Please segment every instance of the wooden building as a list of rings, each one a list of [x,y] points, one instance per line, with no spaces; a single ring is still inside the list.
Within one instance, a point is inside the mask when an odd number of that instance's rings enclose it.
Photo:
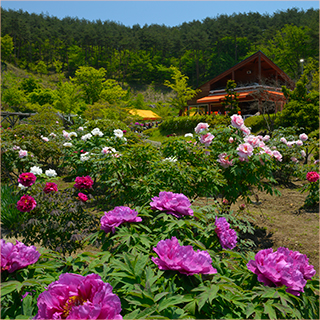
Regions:
[[[218,113],[225,114],[225,108],[222,104],[226,94],[225,88],[228,80],[234,80],[237,85],[234,92],[238,93],[239,105],[242,115],[269,112],[273,113],[282,110],[284,104],[286,100],[281,90],[281,86],[285,86],[291,89],[295,87],[294,81],[262,52],[257,52],[211,80],[199,87],[201,91],[193,99],[188,101],[188,106],[185,111],[186,114],[192,114],[196,113],[205,114],[209,114]]]

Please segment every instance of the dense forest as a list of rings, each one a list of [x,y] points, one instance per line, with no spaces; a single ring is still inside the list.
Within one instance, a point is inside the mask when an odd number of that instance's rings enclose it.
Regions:
[[[1,32],[2,60],[28,71],[38,71],[39,73],[62,72],[67,76],[74,76],[79,66],[85,66],[106,69],[106,79],[113,79],[122,84],[163,84],[165,80],[170,78],[170,66],[177,67],[181,73],[189,77],[189,85],[195,88],[226,70],[256,51],[261,50],[289,75],[295,80],[299,79],[301,72],[300,59],[304,59],[305,64],[311,62],[317,66],[319,59],[319,10],[310,9],[305,11],[294,8],[283,11],[278,11],[271,15],[250,12],[245,14],[221,15],[214,18],[207,18],[202,21],[197,20],[174,27],[154,24],[141,26],[137,24],[130,27],[111,21],[96,20],[92,22],[88,20],[68,17],[61,19],[44,14],[37,15],[22,11],[7,10],[1,9]]]

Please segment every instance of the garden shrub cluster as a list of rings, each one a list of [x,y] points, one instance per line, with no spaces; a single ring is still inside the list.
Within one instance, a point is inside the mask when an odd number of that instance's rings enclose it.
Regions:
[[[22,142],[5,137],[6,145],[2,153],[9,153],[25,165],[11,167],[16,171],[17,185],[4,191],[8,203],[4,203],[6,227],[10,225],[10,214],[19,219],[20,228],[12,230],[12,235],[21,236],[23,243],[10,244],[1,239],[1,315],[2,319],[31,318],[44,319],[48,318],[165,319],[187,318],[198,319],[260,319],[264,318],[313,319],[319,318],[319,283],[306,255],[285,248],[267,249],[254,253],[254,243],[244,237],[245,233],[254,233],[253,225],[246,219],[241,206],[237,212],[230,211],[230,205],[238,200],[249,201],[254,187],[272,194],[278,194],[275,188],[279,173],[283,170],[305,176],[308,206],[320,202],[316,187],[319,177],[317,162],[309,164],[302,172],[297,166],[311,139],[305,134],[295,135],[295,130],[279,129],[273,137],[252,135],[241,116],[234,115],[228,120],[231,125],[218,126],[207,122],[199,122],[183,136],[170,138],[158,148],[139,140],[129,139],[137,136],[117,122],[99,122],[85,123],[80,119],[75,126],[57,130],[40,142],[48,145],[53,141],[61,153],[59,168],[66,179],[74,182],[72,187],[60,189],[56,183],[59,176],[54,169],[31,159],[37,159]],[[212,197],[214,205],[198,207],[193,202],[199,197]],[[85,252],[67,255],[88,244],[95,246],[98,252]],[[11,136],[11,130],[3,130],[3,135]],[[32,245],[38,242],[43,246],[39,250]],[[17,201],[15,208],[8,201]]]

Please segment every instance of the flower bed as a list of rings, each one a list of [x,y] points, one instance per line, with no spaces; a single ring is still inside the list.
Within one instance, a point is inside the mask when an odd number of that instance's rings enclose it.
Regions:
[[[60,176],[49,166],[42,169],[36,160],[37,155],[30,161],[28,152],[21,158],[20,153],[22,146],[13,145],[9,153],[19,164],[23,158],[23,170],[18,176],[16,192],[21,197],[16,206],[22,213],[21,228],[11,232],[23,238],[25,243],[9,244],[1,240],[2,318],[33,317],[40,319],[56,318],[83,319],[196,318],[200,319],[237,318],[319,318],[318,281],[306,255],[284,248],[262,250],[254,254],[253,243],[239,235],[253,232],[253,227],[245,218],[239,219],[239,212],[230,211],[230,207],[240,196],[247,201],[254,186],[271,194],[276,193],[274,175],[288,164],[298,176],[298,163],[290,158],[302,159],[301,151],[308,138],[305,134],[299,138],[259,136],[252,135],[240,116],[234,114],[231,118],[231,125],[210,129],[210,124],[202,123],[195,127],[194,133],[181,137],[172,137],[159,149],[127,139],[126,132],[117,128],[75,128],[71,131],[56,132],[40,143],[51,143],[54,138],[63,155],[58,169],[68,173],[68,178],[74,182],[71,188],[60,190],[55,182]],[[68,254],[88,244],[95,245],[102,250],[98,253],[84,252],[73,257]],[[198,207],[193,205],[195,198],[208,196],[215,199],[213,205]],[[306,176],[312,186],[318,178],[316,165],[310,165]],[[90,205],[102,212],[97,215],[91,214]],[[37,249],[32,246],[36,242],[49,249]]]

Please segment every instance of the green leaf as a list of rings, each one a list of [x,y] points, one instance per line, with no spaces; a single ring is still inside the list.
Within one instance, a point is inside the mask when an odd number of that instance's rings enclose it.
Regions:
[[[255,305],[251,303],[250,302],[247,306],[246,311],[246,315],[247,319],[253,312],[254,314],[256,303]]]
[[[272,305],[272,302],[268,301],[267,303],[263,303],[264,309],[264,313],[268,314],[269,318],[272,319],[277,319],[276,313]]]
[[[157,305],[156,305],[149,307],[143,310],[143,311],[136,315],[135,319],[143,319],[155,312],[157,308]]]
[[[28,295],[23,299],[22,304],[22,312],[24,316],[26,316],[31,317],[32,315],[33,310],[32,303],[32,296]]]
[[[11,281],[7,282],[1,283],[1,296],[7,295],[7,294],[12,292],[16,290],[17,291],[19,292],[22,286],[22,284],[18,281]]]
[[[164,297],[164,298],[159,304],[158,311],[160,312],[165,309],[169,307],[170,306],[174,306],[177,304],[178,304],[190,301],[194,299],[190,297],[186,297],[181,295],[179,295],[172,297],[168,298]]]
[[[123,316],[123,319],[137,319],[137,316],[141,310],[139,309],[137,309],[133,311],[132,312],[127,314]]]

